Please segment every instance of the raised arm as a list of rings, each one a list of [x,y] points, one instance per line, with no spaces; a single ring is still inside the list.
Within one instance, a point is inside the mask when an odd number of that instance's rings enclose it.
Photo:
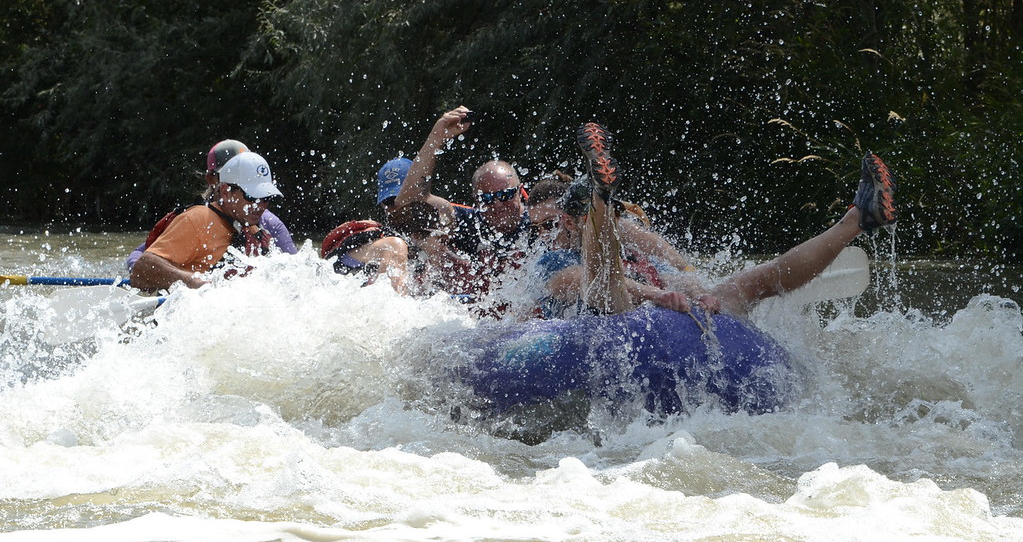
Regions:
[[[272,236],[277,247],[283,252],[291,254],[296,254],[298,250],[293,240],[289,230],[281,220],[269,210],[266,210],[261,217],[260,224]]]
[[[399,207],[417,201],[422,201],[438,208],[450,207],[450,203],[443,198],[432,194],[432,182],[438,155],[447,142],[465,132],[470,126],[468,122],[463,122],[469,111],[466,107],[461,106],[445,113],[436,122],[422,147],[414,159],[395,201],[395,206]]]

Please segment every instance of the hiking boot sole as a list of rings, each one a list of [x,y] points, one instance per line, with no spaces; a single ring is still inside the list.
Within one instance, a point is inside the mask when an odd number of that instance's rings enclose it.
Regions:
[[[893,176],[886,164],[877,155],[868,152],[862,162],[861,181],[855,202],[861,213],[860,226],[865,232],[872,233],[877,228],[885,227],[895,223],[898,215],[895,205],[894,193],[897,187]]]
[[[587,161],[591,181],[598,193],[606,201],[621,183],[617,161],[610,156],[613,139],[603,127],[597,123],[589,122],[577,128],[577,141]]]

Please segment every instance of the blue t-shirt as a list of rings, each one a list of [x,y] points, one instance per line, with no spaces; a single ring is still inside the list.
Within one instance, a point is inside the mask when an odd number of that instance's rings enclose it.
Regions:
[[[556,273],[566,268],[576,265],[581,265],[582,259],[580,251],[573,249],[560,249],[558,250],[552,250],[544,254],[537,262],[536,266],[540,278],[545,281],[549,280]]]
[[[582,261],[581,251],[573,249],[561,249],[550,251],[542,255],[537,262],[535,267],[537,275],[545,284],[558,272],[575,265],[581,265]],[[583,306],[581,299],[576,301],[566,301],[558,299],[548,294],[538,301],[542,319],[565,318],[583,313]]]

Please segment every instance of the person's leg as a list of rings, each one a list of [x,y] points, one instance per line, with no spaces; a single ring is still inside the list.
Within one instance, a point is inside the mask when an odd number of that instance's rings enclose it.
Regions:
[[[711,293],[721,302],[722,310],[736,314],[746,314],[758,301],[794,290],[806,284],[821,273],[851,241],[864,231],[872,234],[874,229],[894,224],[897,215],[894,202],[895,183],[890,171],[877,156],[869,153],[863,160],[861,179],[853,205],[839,222],[821,234],[793,248],[775,259],[739,273],[714,288]]]
[[[845,247],[863,231],[858,224],[860,217],[859,209],[852,207],[839,222],[821,234],[800,244],[774,259],[734,275],[712,289],[711,293],[721,302],[722,310],[734,314],[744,314],[761,300],[797,289],[819,275],[838,255]]]
[[[581,287],[581,297],[587,306],[602,313],[615,314],[630,310],[635,307],[626,288],[623,263],[620,254],[621,250],[616,228],[614,210],[598,196],[594,195],[590,211],[584,219],[582,234],[583,277]]]
[[[588,123],[577,129],[577,141],[587,160],[592,187],[591,205],[582,227],[583,274],[581,288],[581,298],[589,307],[602,313],[615,314],[634,309],[635,305],[627,289],[616,222],[617,218],[613,206],[608,204],[609,196],[619,184],[620,179],[617,164],[610,156],[611,139],[605,130],[597,123]]]

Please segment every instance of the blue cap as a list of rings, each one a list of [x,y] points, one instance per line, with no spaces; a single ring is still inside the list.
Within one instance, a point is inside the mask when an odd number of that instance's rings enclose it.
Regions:
[[[397,196],[404,180],[413,162],[409,159],[403,157],[394,159],[384,164],[378,173],[378,190],[377,205],[380,205],[386,199]]]

